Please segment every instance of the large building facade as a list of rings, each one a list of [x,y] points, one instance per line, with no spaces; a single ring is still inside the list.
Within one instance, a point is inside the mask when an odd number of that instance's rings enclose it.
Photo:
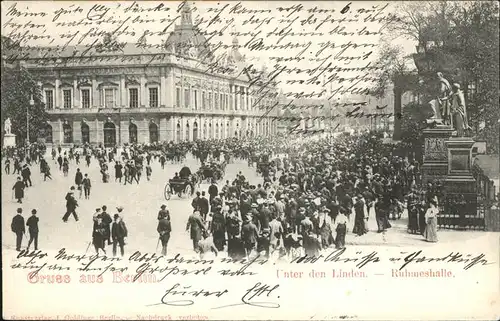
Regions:
[[[81,49],[67,48],[68,55],[48,58],[33,55],[28,59],[23,59],[22,64],[37,78],[50,119],[42,136],[47,144],[100,144],[112,146],[128,143],[151,143],[169,141],[174,142],[263,135],[271,135],[277,132],[277,110],[267,111],[278,99],[278,91],[267,83],[265,72],[250,72],[246,70],[245,58],[239,52],[237,39],[233,39],[233,48],[219,59],[215,57],[202,34],[193,26],[190,9],[186,6],[182,9],[181,20],[162,47],[132,44],[123,44],[118,51],[94,50],[84,58],[70,53]]]

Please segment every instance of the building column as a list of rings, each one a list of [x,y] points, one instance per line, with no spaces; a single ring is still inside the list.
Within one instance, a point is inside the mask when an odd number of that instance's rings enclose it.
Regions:
[[[118,142],[119,140],[120,144],[128,143],[129,141],[129,128],[130,122],[127,120],[120,120],[119,124],[120,124],[118,133],[119,137]]]
[[[140,107],[144,107],[143,108],[147,106],[146,87],[146,78],[144,74],[140,76],[140,91],[139,89],[140,95]]]
[[[166,68],[162,67],[160,69],[160,79],[159,98],[159,103],[160,107],[165,107],[166,93],[166,84],[165,69]]]
[[[54,101],[54,108],[60,108],[60,104],[59,106],[60,101],[59,97],[60,87],[60,79],[56,78],[55,80],[55,84]]]
[[[167,72],[166,77],[165,99],[165,105],[169,108],[173,108],[174,104],[175,87],[174,78],[174,73],[172,68],[169,68],[165,71]]]
[[[102,134],[100,133],[101,127],[100,125],[99,127],[99,122],[98,118],[96,118],[94,123],[95,125],[95,131],[94,129],[95,137],[95,143],[97,144],[101,143],[101,137],[103,137],[103,132]],[[92,130],[91,131],[92,133]]]
[[[159,142],[168,141],[168,134],[167,129],[168,125],[168,121],[166,117],[161,117],[159,123]]]
[[[81,127],[81,121],[79,121],[73,120],[72,124],[71,124],[73,135],[73,143],[76,144],[81,144],[82,140]]]
[[[125,75],[121,75],[120,78],[120,85],[119,89],[120,91],[119,98],[119,102],[118,106],[122,106],[120,107],[125,108],[127,107],[127,95],[126,82]]]
[[[73,79],[73,107],[76,108],[81,108],[81,105],[79,101],[80,99],[80,93],[78,87],[77,80],[75,79]]]
[[[98,107],[101,105],[99,99],[98,93],[97,82],[96,76],[93,76],[92,79],[92,106],[94,107]]]

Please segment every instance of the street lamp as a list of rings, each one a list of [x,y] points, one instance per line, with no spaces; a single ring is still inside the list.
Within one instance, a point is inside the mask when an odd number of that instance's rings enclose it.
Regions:
[[[30,143],[29,130],[29,108],[28,106],[26,115],[27,125],[27,141],[28,145]],[[29,104],[32,108],[34,106],[34,102],[33,95],[31,95],[30,98]]]

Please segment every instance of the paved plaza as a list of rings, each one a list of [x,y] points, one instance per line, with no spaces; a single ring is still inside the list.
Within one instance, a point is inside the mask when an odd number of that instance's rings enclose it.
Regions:
[[[96,208],[106,205],[111,216],[116,213],[116,206],[124,206],[123,217],[129,232],[126,242],[126,253],[130,253],[134,250],[153,252],[156,248],[158,239],[157,229],[157,214],[162,204],[166,204],[171,214],[172,232],[169,244],[169,255],[180,253],[184,255],[193,255],[192,244],[186,226],[188,216],[192,213],[191,198],[180,198],[175,194],[168,202],[164,198],[163,192],[166,181],[184,166],[189,166],[193,172],[201,165],[189,155],[184,163],[176,164],[167,164],[162,171],[158,161],[152,160],[152,176],[149,182],[144,174],[139,184],[124,185],[114,181],[114,164],[110,164],[110,183],[102,183],[97,160],[93,158],[90,167],[86,167],[85,162],[81,161],[79,169],[84,173],[88,173],[92,181],[91,195],[89,200],[79,199],[79,206],[77,210],[80,220],[76,223],[72,216],[66,224],[62,220],[65,210],[65,195],[74,182],[74,178],[77,167],[71,160],[69,174],[66,178],[48,154],[46,158],[51,166],[53,180],[44,181],[38,165],[33,163],[31,168],[33,185],[25,190],[25,197],[22,204],[18,204],[13,198],[12,188],[17,175],[2,175],[2,192],[3,234],[2,245],[4,250],[15,251],[15,236],[10,230],[10,222],[18,207],[22,207],[25,220],[29,217],[32,208],[36,208],[40,219],[39,248],[43,250],[56,250],[63,248],[77,252],[85,251],[91,239],[93,223],[92,217]],[[376,233],[376,224],[374,216],[369,218],[370,232],[360,237],[352,234],[353,216],[352,215],[346,240],[348,246],[365,246],[369,245],[382,246],[434,246],[423,241],[423,237],[406,233],[407,220],[405,211],[402,218],[396,221],[390,221],[393,227],[384,233]],[[225,178],[218,183],[219,191],[226,180],[233,180],[240,170],[252,184],[262,183],[262,178],[257,175],[254,168],[248,167],[245,161],[237,160],[227,165]],[[439,244],[476,240],[490,233],[478,231],[461,231],[439,230]],[[201,191],[207,191],[209,185],[205,183],[200,186]],[[93,246],[89,246],[89,252],[94,252]],[[23,242],[23,249],[27,244],[26,238]],[[111,245],[106,249],[111,255]]]

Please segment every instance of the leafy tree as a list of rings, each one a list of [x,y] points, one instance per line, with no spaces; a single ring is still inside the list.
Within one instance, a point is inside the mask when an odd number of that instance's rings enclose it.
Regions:
[[[4,66],[4,61],[2,61],[1,77],[2,81],[1,86],[1,120],[3,124],[6,119],[10,118],[12,122],[12,133],[16,135],[20,140],[26,140],[27,126],[27,110],[29,107],[29,125],[30,141],[35,142],[45,128],[48,118],[43,101],[41,90],[36,81],[26,69],[18,66]],[[35,104],[30,107],[30,101],[32,95]]]
[[[465,93],[469,123],[473,127],[476,137],[487,139],[489,153],[498,153],[499,143],[499,123],[500,111],[498,107],[499,95],[499,28],[498,3],[481,1],[467,2],[442,1],[436,2],[404,2],[396,9],[397,17],[388,27],[387,33],[393,37],[401,36],[416,41],[418,45],[418,52],[414,57],[418,70],[419,77],[424,85],[419,87],[421,96],[425,97],[424,102],[434,98],[436,86],[436,71],[441,71],[451,83],[459,83]]]
[[[417,82],[416,74],[411,66],[411,58],[404,55],[401,47],[392,45],[386,42],[382,44],[376,64],[383,67],[376,75],[379,81],[375,83],[375,87],[372,89],[372,93],[378,98],[384,97],[388,90],[391,85],[394,97],[394,123],[393,140],[401,140],[402,95],[416,86]]]

